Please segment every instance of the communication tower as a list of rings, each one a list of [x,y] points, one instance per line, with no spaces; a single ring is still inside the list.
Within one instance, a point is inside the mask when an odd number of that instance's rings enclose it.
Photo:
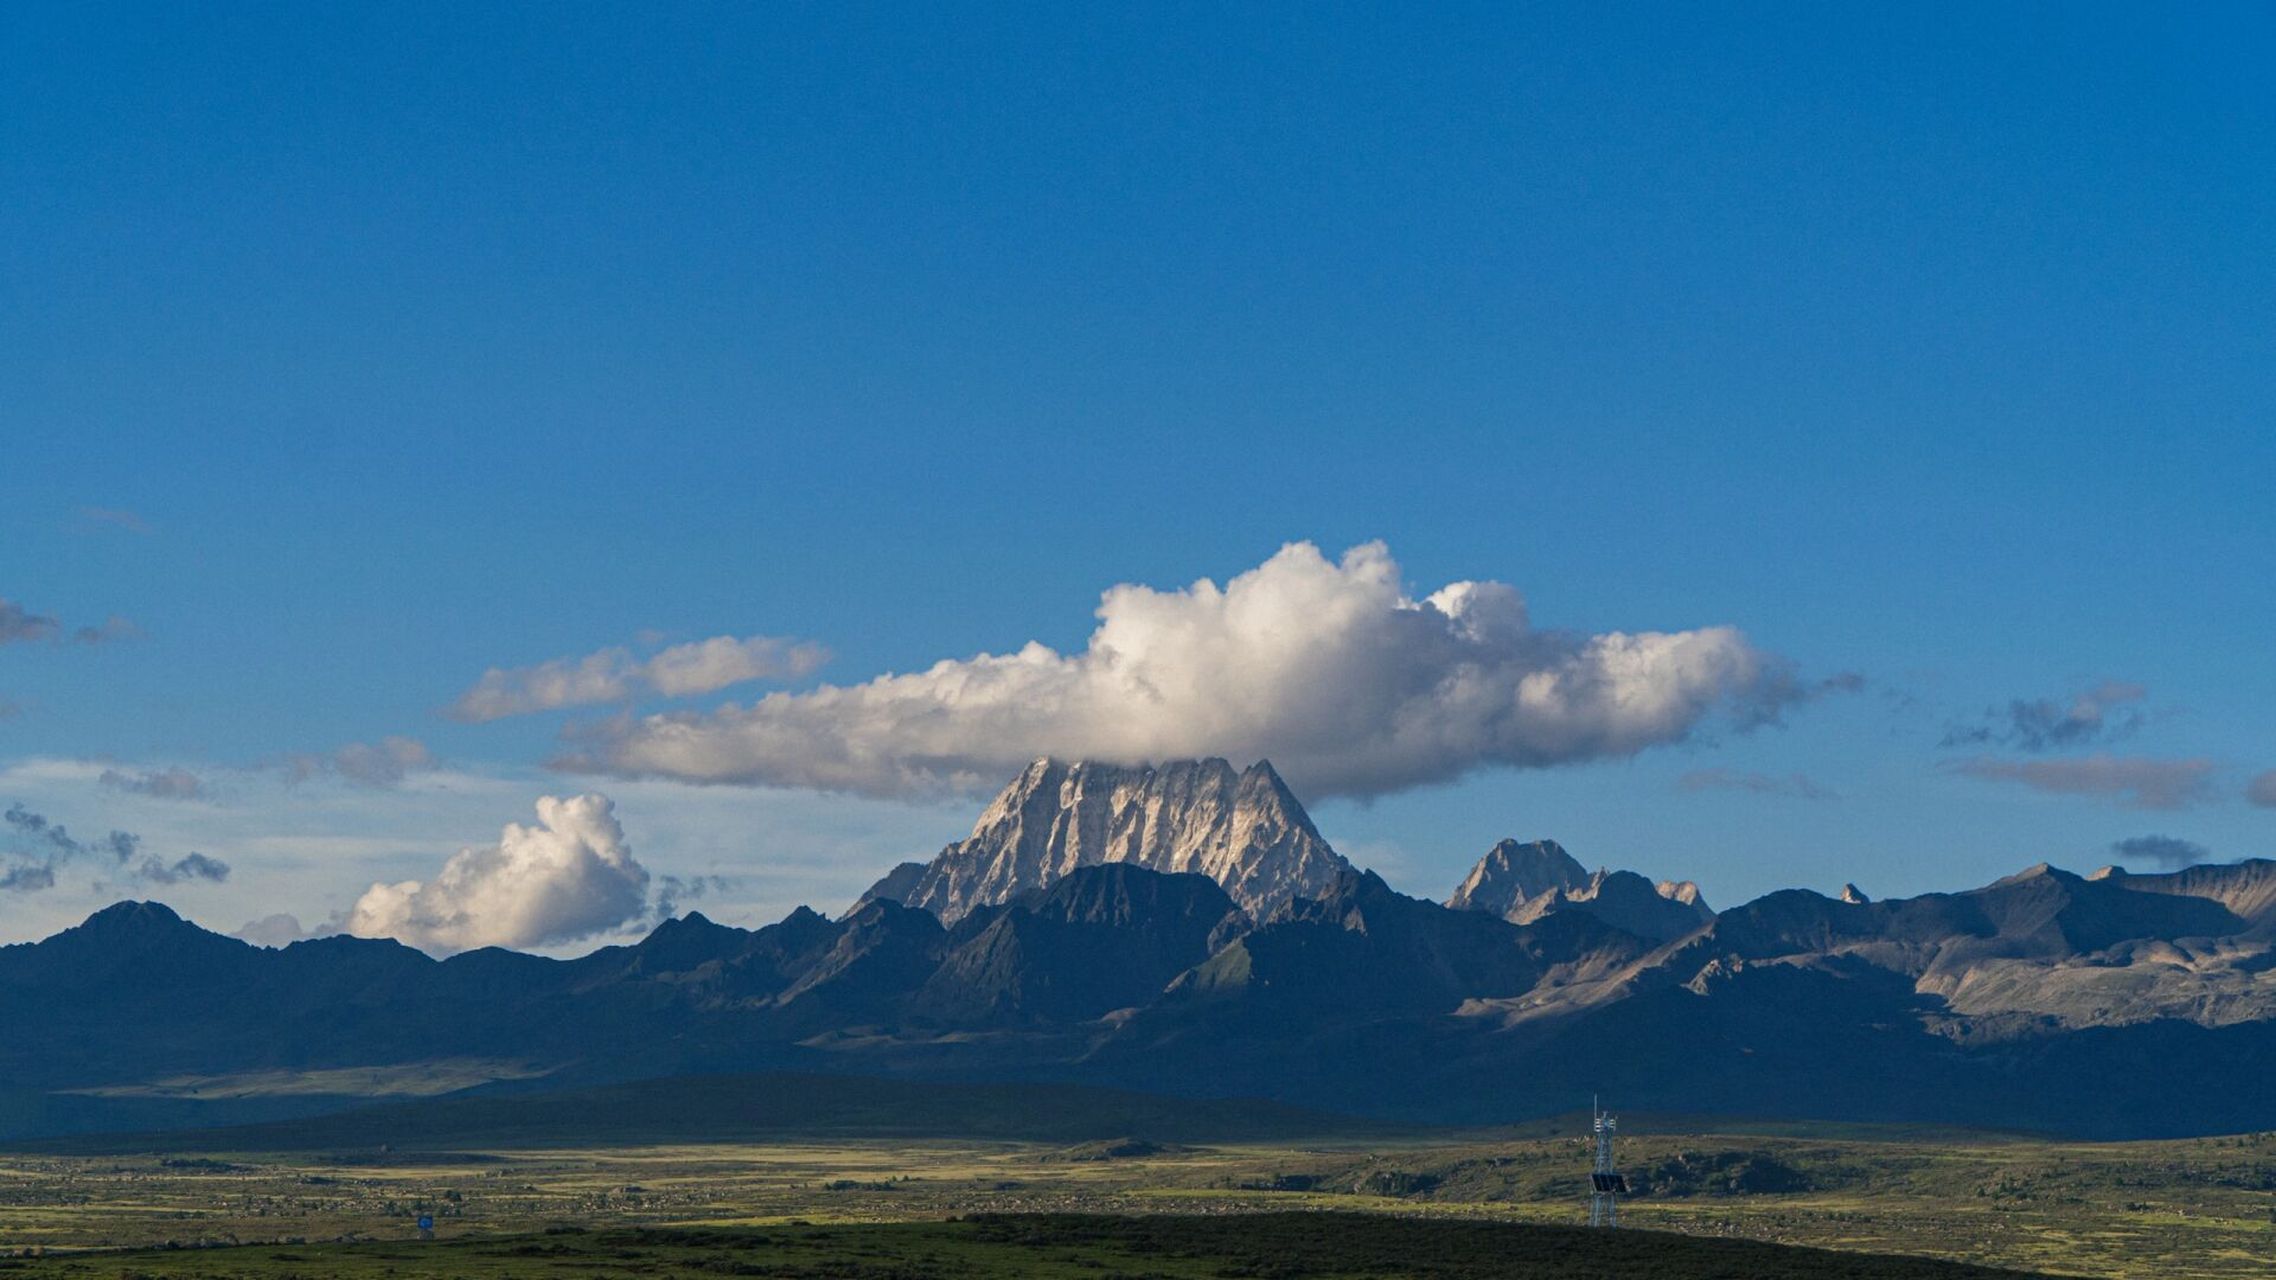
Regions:
[[[1592,1097],[1592,1112],[1594,1139],[1594,1159],[1591,1177],[1590,1222],[1591,1227],[1616,1227],[1618,1223],[1617,1197],[1628,1193],[1628,1186],[1623,1175],[1615,1171],[1613,1147],[1617,1123],[1616,1117],[1600,1108],[1596,1100]]]

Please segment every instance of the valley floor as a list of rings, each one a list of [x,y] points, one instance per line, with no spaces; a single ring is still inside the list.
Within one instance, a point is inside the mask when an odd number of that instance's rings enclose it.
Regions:
[[[939,1220],[978,1214],[1234,1215],[1294,1210],[1357,1212],[1382,1223],[1573,1225],[1582,1217],[1587,1153],[1577,1137],[1534,1133],[1340,1144],[1166,1145],[1132,1140],[1078,1144],[897,1140],[428,1152],[391,1150],[71,1156],[0,1153],[0,1275],[283,1275],[428,1274],[410,1263],[439,1248],[449,1274],[540,1275],[559,1271],[502,1266],[533,1238],[585,1255],[579,1275],[595,1276],[594,1241],[659,1227],[786,1232],[819,1248],[813,1228],[934,1223],[926,1229],[837,1237],[906,1261],[905,1249],[965,1250],[975,1229]],[[2276,1275],[2276,1135],[2133,1144],[2071,1144],[1874,1132],[1844,1135],[1710,1134],[1624,1138],[1621,1163],[1641,1192],[1622,1209],[1636,1239],[1750,1240],[2099,1277],[2217,1278]],[[1422,1271],[1243,1271],[1216,1254],[1206,1267],[1112,1259],[1065,1274],[1430,1274]],[[652,1246],[681,1252],[650,1270],[744,1271],[717,1250],[676,1235]],[[1628,1271],[1627,1275],[1772,1275],[1745,1271]],[[419,1215],[435,1218],[437,1243],[416,1241]],[[165,1253],[89,1254],[83,1250],[140,1246]],[[755,1274],[808,1274],[767,1262]],[[989,1267],[971,1274],[1061,1274]],[[1556,1270],[1461,1274],[1562,1275]],[[1346,1220],[1312,1215],[1316,1230]],[[257,1245],[208,1253],[198,1245]]]
[[[434,1242],[246,1246],[214,1250],[98,1254],[0,1262],[0,1274],[96,1280],[284,1280],[313,1274],[350,1280],[544,1280],[548,1278],[768,1276],[784,1280],[914,1280],[922,1278],[1189,1280],[1264,1277],[1274,1280],[1595,1280],[1608,1275],[1667,1280],[2022,1280],[2027,1274],[1914,1258],[1834,1253],[1741,1241],[1701,1240],[1655,1232],[1591,1232],[1584,1228],[1414,1220],[1353,1213],[1279,1213],[1217,1217],[1061,1215],[987,1216],[943,1222],[752,1228],[638,1228]]]

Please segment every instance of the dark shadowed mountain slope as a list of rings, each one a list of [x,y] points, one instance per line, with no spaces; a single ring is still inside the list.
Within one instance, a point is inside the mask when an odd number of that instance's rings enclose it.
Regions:
[[[1371,871],[1344,874],[1321,898],[1291,900],[1261,925],[1237,937],[1180,981],[1171,993],[1181,1001],[1241,997],[1291,1009],[1451,1011],[1468,999],[1517,996],[1533,989],[1557,966],[1605,965],[1635,958],[1650,944],[1582,915],[1522,927],[1480,912],[1458,911],[1396,893]]]
[[[2090,879],[2113,881],[2133,892],[2182,895],[2214,901],[2251,926],[2253,932],[2262,936],[2276,930],[2276,860],[2251,859],[2231,864],[2197,866],[2165,873],[2135,874],[2114,866],[2097,871]]]
[[[641,942],[567,962],[489,951],[438,961],[392,943],[334,938],[269,952],[205,933],[160,910],[116,910],[44,943],[0,950],[0,1019],[34,1033],[0,1038],[0,1124],[15,1131],[180,1121],[188,1108],[166,1083],[197,1076],[238,1098],[216,1116],[248,1115],[269,1072],[293,1079],[458,1069],[515,1089],[687,1072],[786,1067],[974,1080],[1061,1079],[1191,1095],[1254,1094],[1327,1109],[1478,1123],[1565,1109],[1576,1091],[1617,1090],[1633,1105],[1833,1118],[2024,1124],[2113,1136],[2276,1122],[2276,1099],[2234,1090],[2209,1109],[2181,1077],[2202,1069],[2254,1074],[2273,1067],[2267,952],[2235,938],[2111,939],[2153,928],[2195,935],[2243,923],[2218,901],[2039,871],[1968,893],[1859,905],[1793,891],[1744,904],[1687,938],[1658,946],[1583,912],[1554,911],[1526,925],[1404,897],[1367,873],[1348,873],[1319,898],[1292,900],[1253,927],[1211,879],[1097,865],[944,929],[929,913],[876,901],[841,922],[804,911],[755,932],[684,918]],[[270,1100],[279,1115],[320,1105],[305,1092]],[[2094,984],[2122,980],[2133,1004],[2110,1003]],[[2103,1010],[2037,1005],[2092,996]],[[2199,955],[2193,969],[2156,949]]]
[[[188,922],[160,902],[122,901],[95,913],[86,920],[39,943],[0,947],[0,978],[23,987],[59,992],[86,990],[162,998],[169,987],[182,982],[203,983],[208,975],[250,972],[259,952],[249,944],[217,935]]]
[[[1244,920],[1230,898],[1209,878],[1197,875],[1157,875],[1126,864],[1107,864],[1074,873],[1045,890],[1030,891],[1011,909],[992,914],[983,929],[954,947],[912,1000],[920,1015],[950,1023],[996,1020],[1084,1021],[1156,1000],[1171,981],[1210,957],[1212,938],[1220,928]]]

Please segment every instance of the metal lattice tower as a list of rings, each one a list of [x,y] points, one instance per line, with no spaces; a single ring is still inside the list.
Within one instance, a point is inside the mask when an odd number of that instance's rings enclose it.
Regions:
[[[1613,1145],[1617,1124],[1616,1116],[1602,1110],[1592,1097],[1592,1112],[1594,1139],[1594,1160],[1591,1177],[1590,1218],[1591,1227],[1616,1227],[1618,1223],[1617,1197],[1629,1191],[1624,1177],[1615,1170]]]

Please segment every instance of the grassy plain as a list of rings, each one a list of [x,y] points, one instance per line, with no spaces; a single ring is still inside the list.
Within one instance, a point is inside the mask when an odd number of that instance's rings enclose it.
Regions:
[[[1913,1258],[1828,1253],[1745,1241],[1703,1240],[1652,1232],[1591,1233],[1582,1228],[1413,1219],[1351,1213],[1281,1213],[1232,1217],[1018,1215],[926,1222],[756,1228],[633,1228],[435,1242],[395,1242],[114,1253],[0,1262],[0,1274],[78,1280],[473,1280],[546,1280],[566,1278],[765,1276],[785,1280],[905,1280],[967,1277],[1108,1280],[1290,1280],[1407,1277],[1424,1280],[1594,1280],[1611,1274],[1643,1280],[1993,1280],[2022,1274]]]
[[[1358,1212],[1385,1219],[1570,1225],[1580,1218],[1587,1156],[1579,1137],[1538,1132],[1207,1144],[1139,1140],[1060,1143],[912,1138],[467,1150],[198,1151],[125,1154],[0,1154],[0,1255],[175,1245],[128,1268],[152,1275],[238,1273],[170,1270],[178,1260],[268,1257],[258,1251],[192,1252],[184,1246],[258,1243],[322,1252],[326,1262],[304,1274],[355,1274],[341,1259],[398,1257],[421,1213],[434,1216],[441,1243],[514,1249],[513,1243],[671,1227],[761,1231],[934,1222],[954,1216],[1014,1213],[1220,1216],[1291,1210]],[[1641,1191],[1623,1209],[1626,1225],[1691,1237],[1816,1246],[1860,1254],[1909,1254],[2061,1274],[2179,1279],[2276,1276],[2276,1135],[2133,1144],[2081,1144],[1863,1130],[1806,1138],[1786,1132],[1632,1136],[1622,1141],[1622,1164]],[[865,1239],[888,1251],[932,1236],[888,1233]],[[83,1256],[87,1276],[128,1274]],[[31,1274],[59,1274],[60,1258],[36,1264]],[[479,1248],[455,1274],[478,1275]],[[1151,1263],[1138,1272],[1188,1274]],[[283,1275],[265,1263],[246,1276]]]

